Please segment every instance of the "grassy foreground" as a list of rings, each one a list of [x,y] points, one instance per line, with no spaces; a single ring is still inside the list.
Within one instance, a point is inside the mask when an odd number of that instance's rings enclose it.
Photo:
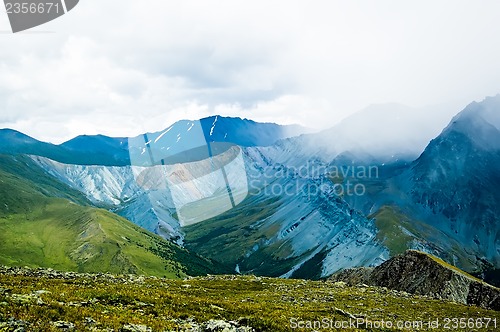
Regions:
[[[387,289],[366,286],[348,287],[343,283],[265,278],[250,276],[210,276],[176,280],[126,275],[59,273],[55,271],[0,268],[0,331],[6,331],[15,322],[22,322],[28,331],[94,330],[98,331],[150,331],[191,331],[193,327],[211,320],[235,321],[235,325],[251,327],[257,331],[291,331],[301,323],[305,327],[297,331],[313,331],[307,324],[326,319],[330,322],[327,330],[380,331],[395,331],[399,328],[386,329],[371,327],[367,321],[376,322],[422,322],[421,328],[408,328],[407,331],[426,330],[440,331],[459,330],[444,327],[446,318],[464,318],[476,325],[463,331],[496,331],[500,322],[500,312],[492,311],[429,299]],[[365,324],[353,329],[335,329],[334,321],[365,320]],[[430,329],[427,322],[439,320],[440,328]],[[476,328],[478,320],[482,323],[481,328]],[[215,331],[219,330],[201,329],[198,331]],[[491,319],[487,328],[485,319]]]

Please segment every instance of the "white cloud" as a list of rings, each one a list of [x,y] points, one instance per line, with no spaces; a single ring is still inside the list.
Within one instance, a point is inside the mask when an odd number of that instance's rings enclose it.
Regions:
[[[330,110],[329,104],[326,100],[312,99],[299,95],[284,95],[270,101],[259,102],[250,107],[246,108],[238,104],[222,104],[215,107],[213,112],[216,114],[223,114],[236,117],[247,118],[261,122],[276,122],[282,124],[308,123],[311,129],[324,127],[324,117]],[[333,124],[341,120],[340,118],[332,119],[329,117]]]
[[[161,129],[173,121],[184,118],[197,118],[217,113],[283,123],[299,123],[312,127],[330,127],[346,116],[373,103],[397,102],[421,108],[429,104],[452,103],[459,111],[467,102],[500,92],[500,46],[496,41],[500,25],[497,16],[500,6],[499,1],[423,1],[405,2],[394,0],[366,1],[192,1],[151,0],[146,2],[109,0],[100,2],[84,1],[66,15],[34,30],[55,33],[0,34],[0,127],[14,127],[38,138],[59,142],[76,135],[100,133],[120,136]],[[9,29],[6,15],[0,15],[0,31]]]

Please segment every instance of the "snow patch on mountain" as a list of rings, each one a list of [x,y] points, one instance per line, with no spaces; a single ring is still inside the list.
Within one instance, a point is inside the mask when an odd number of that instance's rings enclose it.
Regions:
[[[216,116],[212,125],[212,127],[211,127],[209,136],[212,136],[218,119],[218,116]]]
[[[172,126],[171,126],[168,128],[156,138],[154,142],[156,143],[166,134],[174,127]]]

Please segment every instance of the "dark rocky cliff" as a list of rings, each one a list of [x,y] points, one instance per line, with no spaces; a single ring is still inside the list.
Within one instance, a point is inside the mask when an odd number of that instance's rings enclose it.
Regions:
[[[349,284],[364,284],[382,287],[424,296],[496,310],[500,311],[500,289],[490,285],[429,254],[413,250],[408,250],[403,254],[395,257],[374,268],[358,268],[340,271],[329,279],[335,281],[343,281]]]

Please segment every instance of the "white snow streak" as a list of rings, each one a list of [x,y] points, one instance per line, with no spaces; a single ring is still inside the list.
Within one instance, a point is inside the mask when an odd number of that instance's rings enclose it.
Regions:
[[[210,131],[210,136],[212,136],[216,123],[218,119],[218,116],[216,116]]]
[[[174,127],[172,126],[171,125],[168,129],[157,137],[154,142],[156,143],[166,134]]]

